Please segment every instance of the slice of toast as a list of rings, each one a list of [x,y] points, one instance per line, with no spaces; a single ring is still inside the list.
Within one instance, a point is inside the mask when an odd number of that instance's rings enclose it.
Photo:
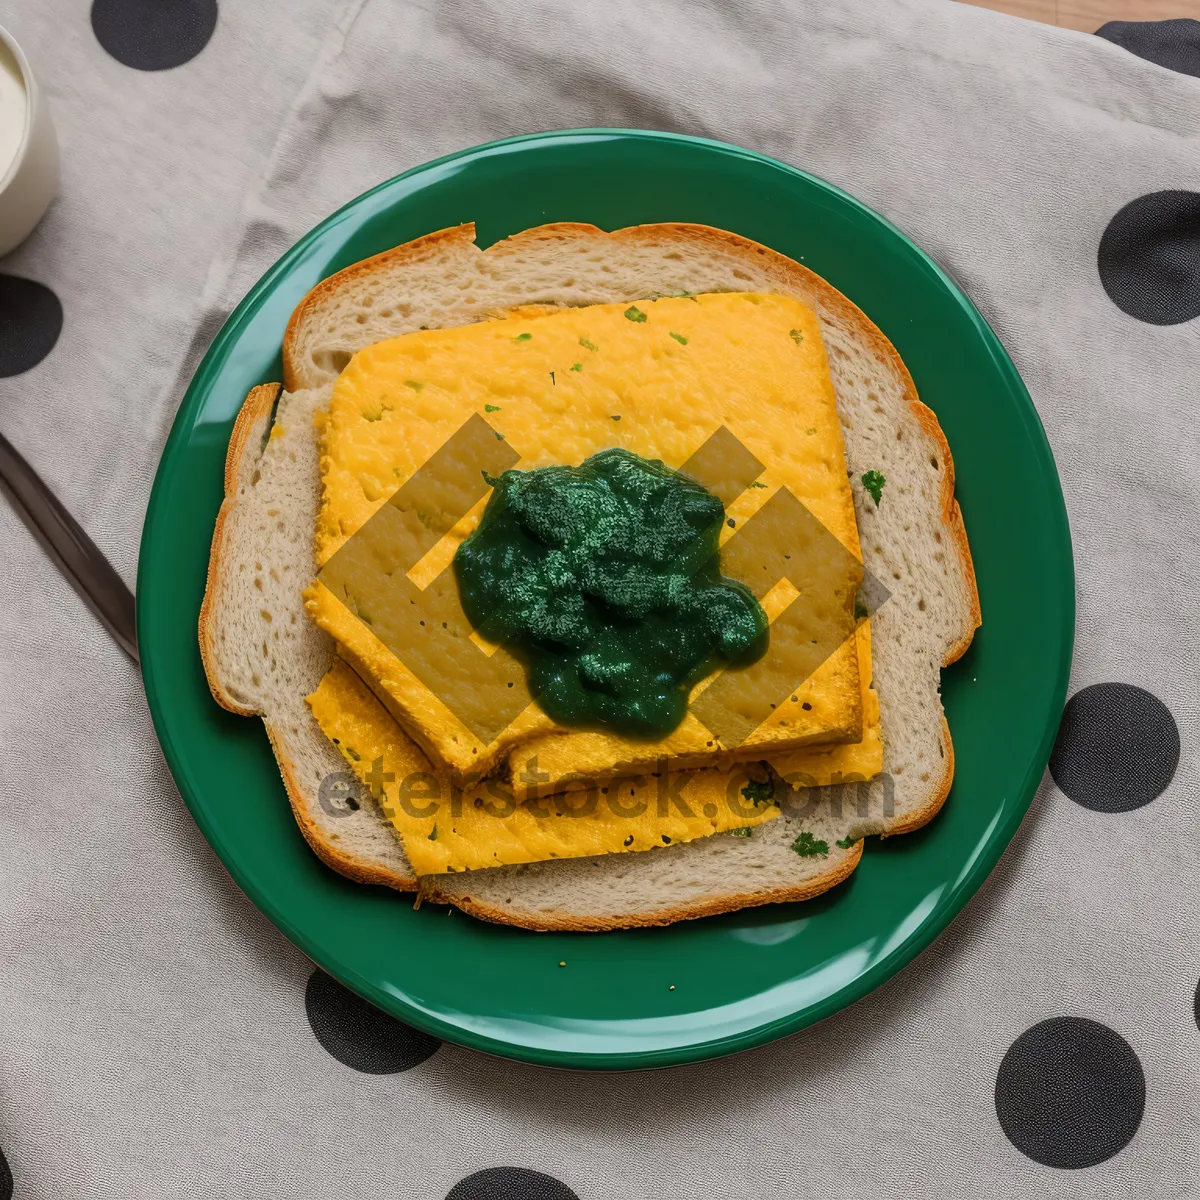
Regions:
[[[199,624],[201,657],[215,700],[233,713],[262,716],[299,828],[323,862],[354,880],[412,890],[417,883],[398,840],[372,798],[356,789],[350,802],[321,782],[347,779],[342,757],[320,732],[304,700],[322,679],[334,655],[333,642],[309,621],[301,592],[313,579],[312,524],[316,512],[318,449],[313,417],[328,397],[328,388],[280,396],[278,383],[252,389],[235,423],[226,459],[224,500],[218,514]],[[286,436],[270,436],[272,428],[289,430]]]
[[[534,929],[602,929],[656,924],[819,894],[844,879],[858,863],[864,833],[895,834],[919,828],[940,809],[953,779],[953,750],[940,702],[940,669],[966,651],[980,618],[973,568],[953,485],[950,451],[934,415],[918,401],[911,377],[889,342],[853,304],[810,270],[754,242],[708,227],[672,224],[634,227],[608,234],[590,225],[558,224],[531,229],[480,252],[470,224],[441,231],[347,268],[316,286],[294,312],[284,339],[284,389],[271,420],[278,384],[253,389],[234,428],[200,624],[200,648],[213,694],[227,709],[264,718],[299,825],[324,862],[352,878],[411,891],[417,885],[397,837],[367,794],[347,802],[321,782],[341,775],[345,764],[317,727],[304,702],[333,659],[333,645],[305,616],[301,592],[313,579],[312,537],[320,494],[316,419],[341,368],[365,345],[415,329],[457,326],[524,304],[573,305],[620,302],[679,292],[759,291],[792,294],[816,310],[829,356],[866,564],[892,594],[872,619],[874,672],[885,736],[884,775],[868,785],[794,792],[781,817],[744,838],[719,835],[662,850],[506,867],[421,879],[421,894],[484,918]],[[872,469],[888,480],[878,506],[863,490],[859,477]],[[828,853],[802,857],[791,848],[803,831],[828,845]]]

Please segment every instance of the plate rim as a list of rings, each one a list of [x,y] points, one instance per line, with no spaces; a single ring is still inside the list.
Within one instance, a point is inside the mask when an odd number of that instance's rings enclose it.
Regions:
[[[595,1070],[634,1070],[667,1067],[721,1057],[758,1047],[818,1023],[863,998],[912,962],[949,926],[987,879],[1027,814],[1043,776],[1058,726],[1048,722],[1015,802],[1003,820],[995,821],[967,867],[940,897],[925,919],[892,950],[830,995],[783,1016],[736,1033],[651,1049],[592,1052],[510,1042],[443,1019],[385,988],[344,962],[334,962],[270,895],[236,868],[237,856],[213,824],[190,779],[169,720],[164,682],[156,673],[149,610],[140,600],[156,591],[149,581],[150,552],[163,510],[162,497],[172,465],[188,440],[207,389],[207,377],[227,360],[245,324],[314,241],[374,197],[410,179],[446,166],[544,142],[631,140],[679,143],[750,161],[792,175],[879,224],[920,258],[969,318],[1015,397],[1023,424],[1053,483],[1054,512],[1045,514],[1053,536],[1064,544],[1066,570],[1061,584],[1064,628],[1050,692],[1060,713],[1066,698],[1074,647],[1076,611],[1074,549],[1060,475],[1041,418],[1020,375],[995,331],[945,268],[893,222],[836,185],[812,173],[753,150],[712,139],[655,130],[585,127],[521,134],[460,149],[412,167],[363,191],[305,232],[255,282],[225,320],[191,375],[160,453],[139,542],[136,594],[137,636],[142,652],[141,673],[155,733],[172,777],[195,823],[241,891],[308,960],[390,1015],[442,1040],[503,1058],[542,1066]]]

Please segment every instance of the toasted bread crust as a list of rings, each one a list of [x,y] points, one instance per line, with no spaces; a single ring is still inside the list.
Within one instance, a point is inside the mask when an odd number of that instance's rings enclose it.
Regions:
[[[313,799],[302,787],[280,731],[258,711],[239,702],[224,687],[215,655],[214,638],[215,613],[227,560],[227,522],[238,501],[238,492],[243,485],[252,482],[253,469],[260,455],[261,438],[281,387],[277,382],[251,389],[236,419],[227,453],[224,474],[225,497],[217,516],[199,622],[199,646],[206,677],[215,701],[227,710],[243,716],[262,716],[297,825],[311,848],[326,865],[356,882],[377,884],[408,892],[415,890],[418,882],[412,874],[404,875],[378,863],[352,855],[333,843],[311,816]]]
[[[259,457],[253,434],[261,431],[269,417],[280,391],[279,383],[270,383],[251,388],[235,420],[224,466],[224,496],[215,524],[206,579],[206,585],[198,622],[198,637],[201,657],[210,691],[219,705],[231,712],[245,716],[259,715],[255,710],[242,704],[225,689],[216,661],[214,639],[215,611],[225,569],[226,529],[227,521],[237,502],[237,493],[248,468]]]
[[[864,345],[902,381],[910,408],[941,463],[940,503],[942,527],[955,551],[965,602],[961,626],[942,654],[946,666],[965,653],[980,622],[980,607],[972,560],[959,506],[954,498],[954,471],[949,447],[935,416],[918,398],[910,373],[889,341],[851,301],[807,268],[751,240],[712,227],[674,223],[637,226],[607,233],[592,225],[562,221],[526,230],[482,252],[499,259],[532,248],[537,242],[575,237],[602,238],[612,244],[677,245],[681,250],[718,249],[756,264],[781,291],[815,299],[817,303],[856,330]],[[312,817],[313,798],[306,794],[280,734],[264,719],[297,823],[316,854],[330,867],[359,882],[380,884],[402,891],[418,890],[421,898],[453,904],[474,917],[533,930],[594,930],[663,925],[758,905],[809,899],[845,881],[861,860],[863,841],[826,873],[793,887],[732,894],[694,904],[613,917],[565,912],[550,915],[499,908],[469,895],[446,894],[434,876],[418,880],[347,853],[333,843]],[[262,429],[280,389],[277,383],[252,390],[235,424],[225,467],[225,499],[218,515],[199,632],[202,657],[212,694],[228,710],[245,715],[259,715],[230,696],[221,682],[212,646],[213,599],[221,580],[225,525],[241,484],[248,481],[257,452],[251,432]],[[377,271],[415,263],[456,245],[474,245],[473,223],[440,230],[347,267],[314,287],[291,315],[283,342],[284,386],[291,392],[306,384],[300,353],[306,323],[319,319],[323,306]],[[928,823],[944,803],[953,780],[954,756],[949,727],[941,717],[944,770],[930,784],[928,802],[889,829],[885,836],[910,832]]]
[[[227,499],[235,497],[240,487],[251,482],[249,469],[257,462],[260,452],[253,442],[257,432],[260,444],[280,392],[279,383],[268,383],[251,389],[236,418],[227,452],[224,470],[224,492]]]
[[[295,820],[309,846],[325,865],[355,882],[385,886],[401,892],[417,891],[418,881],[414,875],[396,872],[378,863],[355,856],[336,846],[311,817],[311,798],[300,783],[294,766],[286,752],[283,739],[272,723],[264,719],[264,724],[276,758]]]
[[[909,814],[901,821],[882,833],[880,837],[889,837],[913,832],[927,824],[937,814],[947,798],[953,781],[954,771],[954,750],[948,724],[943,714],[941,718],[942,745],[944,753],[944,772],[931,792],[928,801],[919,809]]]
[[[284,390],[292,392],[303,386],[300,376],[299,353],[300,332],[305,323],[314,318],[324,303],[355,282],[386,267],[416,262],[435,253],[449,243],[462,242],[473,245],[475,238],[474,222],[439,230],[350,265],[319,283],[309,291],[294,311],[285,330],[283,341]]]
[[[811,899],[835,887],[851,875],[861,860],[864,843],[861,839],[851,847],[849,855],[824,874],[791,888],[778,888],[723,896],[718,899],[612,919],[569,913],[551,916],[514,913],[467,895],[447,894],[437,887],[435,876],[422,878],[418,891],[421,898],[436,903],[452,904],[468,914],[490,922],[510,925],[538,932],[599,932],[619,929],[664,926],[680,921],[724,914],[750,907]]]

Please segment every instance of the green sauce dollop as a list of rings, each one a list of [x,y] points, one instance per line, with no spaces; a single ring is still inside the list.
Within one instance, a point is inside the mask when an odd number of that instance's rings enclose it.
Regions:
[[[719,574],[718,537],[725,514],[722,502],[691,477],[627,451],[614,448],[595,454],[578,467],[555,466],[523,472],[511,470],[489,481],[495,487],[478,528],[460,546],[453,563],[467,619],[487,638],[503,644],[526,665],[531,694],[551,718],[562,725],[606,729],[635,737],[661,738],[683,721],[691,686],[720,665],[749,665],[766,651],[770,628],[760,605],[746,586]]]

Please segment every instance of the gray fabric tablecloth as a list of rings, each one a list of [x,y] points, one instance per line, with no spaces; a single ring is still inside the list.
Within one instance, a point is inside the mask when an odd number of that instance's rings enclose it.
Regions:
[[[0,382],[0,422],[132,582],[140,528],[157,456],[191,368],[237,299],[300,233],[369,185],[438,154],[519,131],[589,125],[667,128],[743,144],[829,178],[897,222],[959,279],[1003,339],[1028,384],[1053,444],[1070,510],[1080,589],[1073,700],[1050,775],[1001,865],[947,934],[892,982],[820,1026],[739,1058],[644,1075],[588,1076],[535,1070],[410,1037],[328,985],[236,889],[188,816],[159,755],[137,676],[2,504],[0,727],[6,798],[0,824],[0,1200],[190,1197],[581,1197],[1192,1197],[1200,1194],[1197,826],[1200,456],[1195,416],[1200,297],[1200,81],[1103,41],[936,0],[529,3],[294,0],[287,5],[223,4],[206,45],[204,0],[160,4],[150,38],[146,4],[97,0],[92,20],[75,0],[18,0],[4,20],[39,63],[63,144],[63,193],[30,242],[0,264],[0,277],[32,278],[62,301],[63,333],[41,362]],[[186,48],[175,70],[140,70],[175,20]]]

